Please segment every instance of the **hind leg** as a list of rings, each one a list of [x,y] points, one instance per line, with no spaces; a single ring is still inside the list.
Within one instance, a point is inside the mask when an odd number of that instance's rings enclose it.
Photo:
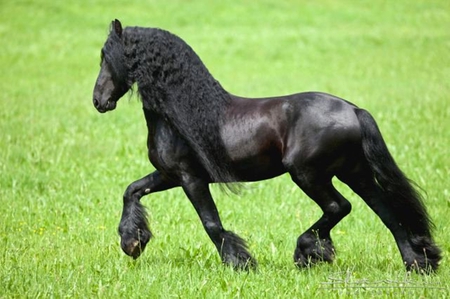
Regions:
[[[318,262],[332,262],[335,255],[335,251],[330,234],[331,229],[351,211],[351,205],[333,186],[330,177],[320,177],[312,171],[294,176],[291,174],[294,181],[305,193],[319,205],[323,212],[323,216],[298,238],[294,256],[294,262],[301,267],[307,267]]]
[[[366,172],[362,171],[351,176],[338,177],[344,182],[362,198],[375,213],[379,216],[382,221],[391,232],[394,237],[407,270],[413,270],[419,272],[427,272],[437,269],[440,258],[440,249],[435,245],[428,233],[419,234],[413,233],[407,230],[398,218],[392,206],[387,204],[385,200],[396,200],[394,199],[389,199],[387,195],[375,181],[371,172],[368,169]]]

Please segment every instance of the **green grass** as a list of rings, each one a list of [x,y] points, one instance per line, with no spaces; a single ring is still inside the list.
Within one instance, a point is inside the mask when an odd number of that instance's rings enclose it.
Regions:
[[[450,5],[448,1],[243,1],[239,3],[224,1],[104,1],[6,1],[0,2],[0,138],[0,298],[46,297],[159,298],[338,298],[342,297],[417,298],[444,298],[450,295],[450,274],[448,258],[450,247],[449,227],[450,125]],[[426,203],[436,224],[435,237],[445,253],[440,271],[434,276],[406,275],[392,236],[360,199],[342,185],[337,186],[353,205],[353,212],[332,231],[338,253],[336,262],[306,270],[295,269],[292,260],[296,237],[320,217],[320,209],[291,183],[287,176],[264,182],[248,184],[240,195],[224,196],[216,186],[213,191],[225,226],[246,238],[260,265],[257,272],[237,273],[223,266],[188,201],[178,189],[152,195],[143,200],[149,211],[150,224],[155,236],[142,256],[135,262],[121,252],[116,231],[121,211],[121,195],[129,183],[152,171],[146,157],[146,131],[139,101],[122,99],[116,112],[99,115],[91,105],[92,90],[99,68],[99,52],[107,34],[110,21],[118,17],[124,25],[163,27],[183,37],[197,52],[214,75],[231,92],[246,96],[269,96],[311,90],[329,92],[347,99],[371,111],[377,120],[390,149],[402,169],[426,191]]]

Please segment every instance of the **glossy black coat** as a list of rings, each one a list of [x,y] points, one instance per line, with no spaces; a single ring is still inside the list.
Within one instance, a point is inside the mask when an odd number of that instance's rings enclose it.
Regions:
[[[119,228],[121,246],[125,253],[136,258],[141,254],[151,237],[144,209],[140,201],[143,196],[175,187],[182,187],[198,214],[207,233],[215,245],[224,263],[240,269],[256,267],[256,262],[247,249],[245,242],[237,235],[224,229],[209,189],[209,183],[229,183],[265,180],[287,172],[302,190],[321,207],[324,215],[298,238],[293,261],[299,266],[309,266],[320,261],[331,262],[336,254],[329,231],[351,211],[351,204],[333,187],[332,178],[336,177],[353,189],[374,211],[393,234],[407,269],[413,269],[426,272],[437,269],[441,255],[431,236],[432,224],[418,192],[398,167],[389,152],[375,121],[369,113],[342,99],[325,93],[310,92],[272,98],[256,99],[240,97],[227,93],[212,76],[192,49],[179,38],[165,31],[149,28],[129,27],[124,30],[118,20],[112,22],[112,29],[103,49],[101,69],[94,90],[93,105],[102,113],[114,109],[118,100],[136,83],[143,103],[143,110],[148,129],[148,156],[156,171],[131,184],[123,194],[124,206]]]

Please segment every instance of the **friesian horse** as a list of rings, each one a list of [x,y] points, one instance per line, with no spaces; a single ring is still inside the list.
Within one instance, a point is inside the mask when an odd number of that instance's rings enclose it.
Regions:
[[[234,233],[224,228],[209,189],[209,183],[221,183],[233,189],[233,182],[257,181],[272,178],[288,172],[294,183],[322,208],[323,215],[308,229],[298,237],[293,260],[300,267],[307,267],[318,262],[331,262],[336,254],[330,235],[331,229],[351,211],[351,204],[333,187],[332,178],[336,177],[346,184],[366,202],[392,233],[407,269],[427,273],[437,269],[441,258],[441,251],[434,243],[431,232],[433,225],[419,194],[394,161],[372,116],[366,111],[349,102],[332,95],[316,92],[308,92],[271,98],[253,99],[236,96],[229,93],[216,81],[196,54],[182,39],[166,31],[154,28],[128,27],[124,29],[118,20],[114,20],[108,37],[101,51],[101,67],[93,93],[93,105],[101,113],[115,109],[117,101],[136,83],[148,129],[148,158],[157,170],[128,185],[123,197],[123,211],[118,230],[121,237],[121,247],[126,254],[138,258],[152,236],[148,226],[145,209],[140,202],[142,196],[180,186],[196,210],[208,235],[216,247],[224,264],[240,269],[255,268],[256,262],[247,249],[245,241]]]

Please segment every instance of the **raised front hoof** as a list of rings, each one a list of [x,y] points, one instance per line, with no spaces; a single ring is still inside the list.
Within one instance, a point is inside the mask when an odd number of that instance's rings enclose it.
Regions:
[[[125,235],[124,234],[121,238],[121,247],[125,254],[126,254],[136,259],[141,255],[150,239],[151,235],[148,233],[146,234],[140,234],[139,239],[137,239],[133,237],[129,237]]]
[[[233,268],[234,270],[239,271],[245,271],[256,270],[257,268],[257,262],[249,253],[245,252],[241,252],[236,255],[226,255],[222,258],[223,264],[224,264]]]
[[[319,263],[329,263],[333,262],[335,255],[335,250],[332,245],[331,241],[326,240],[321,242],[315,242],[315,244],[311,244],[306,246],[298,246],[294,253],[294,263],[300,268],[308,268]]]

